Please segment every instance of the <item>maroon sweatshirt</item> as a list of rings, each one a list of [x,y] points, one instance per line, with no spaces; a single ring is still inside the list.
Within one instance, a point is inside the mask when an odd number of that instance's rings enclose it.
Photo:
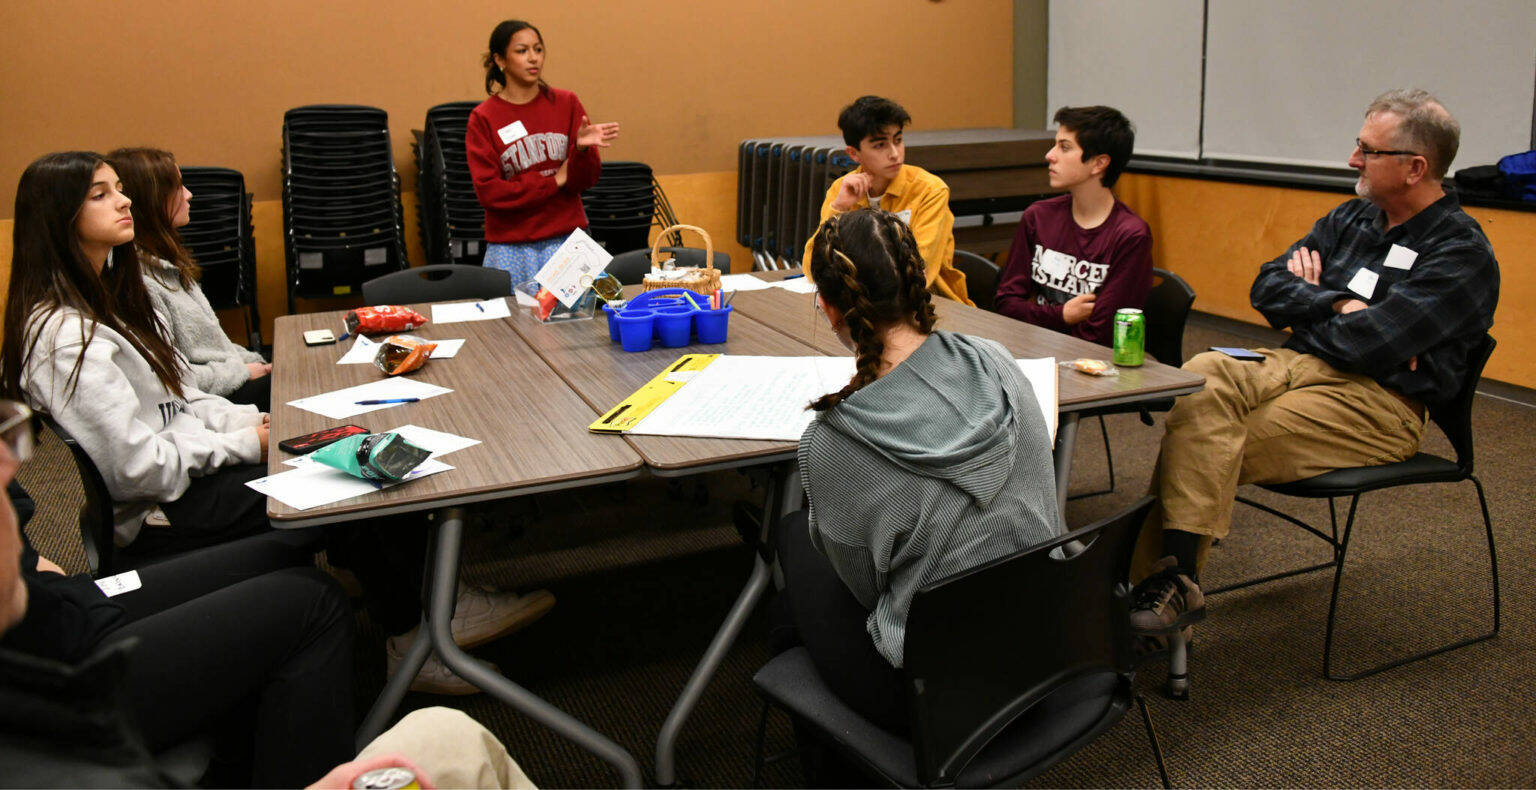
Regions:
[[[568,235],[572,230],[589,226],[579,195],[598,181],[601,165],[596,147],[572,153],[565,186],[557,187],[554,175],[571,150],[585,110],[573,92],[545,87],[530,103],[518,105],[492,94],[469,117],[465,143],[469,167],[479,201],[485,210],[485,240],[495,243],[521,243]]]
[[[1023,321],[1105,345],[1112,344],[1114,312],[1122,307],[1143,308],[1152,283],[1151,236],[1149,225],[1117,199],[1108,218],[1096,228],[1084,229],[1073,220],[1070,194],[1034,202],[1026,209],[1016,232],[1008,263],[1000,277],[993,310]],[[1097,295],[1091,315],[1073,327],[1062,320],[1062,305],[1074,296],[1091,292]]]

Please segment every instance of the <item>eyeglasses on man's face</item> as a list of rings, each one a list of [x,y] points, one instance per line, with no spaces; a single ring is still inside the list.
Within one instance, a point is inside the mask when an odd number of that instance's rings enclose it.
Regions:
[[[1398,150],[1378,149],[1370,147],[1357,137],[1355,143],[1356,149],[1365,157],[1376,155],[1390,155],[1423,156],[1417,152],[1408,150]]]

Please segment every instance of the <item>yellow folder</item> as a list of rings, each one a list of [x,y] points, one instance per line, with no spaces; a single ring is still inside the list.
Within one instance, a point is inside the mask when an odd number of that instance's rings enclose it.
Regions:
[[[690,376],[677,375],[702,370],[718,358],[721,354],[687,354],[668,367],[589,426],[590,432],[619,434],[631,429],[686,383]]]

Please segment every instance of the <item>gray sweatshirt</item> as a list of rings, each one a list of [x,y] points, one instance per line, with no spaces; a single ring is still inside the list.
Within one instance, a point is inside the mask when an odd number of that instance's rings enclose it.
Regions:
[[[115,541],[125,546],[135,538],[146,514],[160,502],[176,501],[188,488],[191,476],[207,475],[227,465],[255,463],[260,460],[260,445],[255,429],[262,421],[255,406],[232,403],[184,384],[185,398],[177,398],[162,385],[149,365],[124,336],[99,324],[89,344],[78,311],[64,307],[37,324],[37,340],[22,372],[21,385],[34,409],[45,411],[80,442],[103,477],[114,502]],[[73,392],[65,388],[72,369],[84,357]]]
[[[170,330],[172,343],[188,361],[190,370],[189,379],[194,387],[216,395],[227,396],[249,380],[251,374],[245,364],[266,361],[260,354],[241,347],[229,339],[201,288],[194,284],[188,291],[182,288],[174,264],[145,254],[142,261],[145,274],[145,284],[154,307]]]
[[[896,368],[812,421],[800,440],[798,457],[809,508],[810,537],[859,601],[872,611],[865,625],[878,651],[895,667],[903,666],[905,623],[913,595],[920,587],[1052,538],[1059,532],[1050,438],[1032,389],[1005,348],[990,340],[937,331]]]

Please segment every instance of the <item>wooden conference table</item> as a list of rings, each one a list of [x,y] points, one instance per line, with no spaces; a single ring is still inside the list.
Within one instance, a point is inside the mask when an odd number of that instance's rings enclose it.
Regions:
[[[360,729],[360,743],[384,729],[419,667],[433,650],[462,677],[597,755],[619,771],[623,785],[639,787],[641,776],[635,758],[616,743],[500,675],[484,669],[453,643],[449,629],[455,598],[465,504],[616,481],[648,472],[662,477],[730,468],[764,465],[770,472],[761,523],[768,529],[802,501],[792,442],[593,435],[585,427],[687,351],[744,355],[791,356],[846,353],[811,307],[811,296],[775,289],[736,293],[728,343],[627,354],[609,340],[604,319],[543,325],[516,306],[510,319],[423,326],[414,333],[430,339],[466,338],[457,357],[431,362],[411,377],[453,389],[450,393],[337,421],[287,405],[290,400],[377,380],[382,374],[372,365],[335,365],[349,344],[308,347],[301,342],[304,329],[340,329],[342,311],[281,317],[275,325],[272,437],[285,438],[348,422],[381,432],[407,423],[483,440],[443,458],[454,469],[365,496],[301,511],[270,499],[268,515],[281,527],[304,527],[403,512],[435,512],[433,560],[429,563],[429,597],[420,634]],[[1078,410],[1184,394],[1204,386],[1200,376],[1151,362],[1108,379],[1063,372],[1058,380],[1061,415],[1056,456],[1059,494],[1064,497]],[[759,556],[747,581],[661,729],[656,747],[655,782],[664,787],[675,783],[675,743],[685,721],[772,578],[768,561]],[[1104,348],[941,299],[939,328],[996,338],[1019,357],[1105,357]],[[285,470],[286,454],[275,450],[268,466],[273,473]],[[779,280],[788,272],[759,273],[764,279]],[[430,317],[427,305],[414,306]]]

